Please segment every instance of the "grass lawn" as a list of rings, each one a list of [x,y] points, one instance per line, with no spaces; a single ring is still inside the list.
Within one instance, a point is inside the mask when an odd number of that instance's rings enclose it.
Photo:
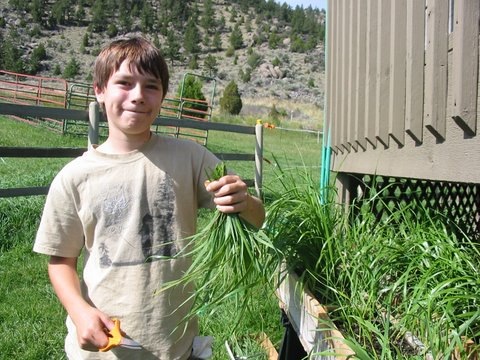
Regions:
[[[64,324],[65,314],[50,285],[46,271],[47,258],[36,254],[31,250],[44,202],[45,196],[0,199],[0,304],[0,359],[63,359],[63,341],[66,331]],[[235,331],[231,332],[231,315],[237,311],[233,304],[227,304],[214,315],[200,319],[202,334],[215,335],[214,359],[223,360],[228,358],[224,345],[227,340],[232,347],[236,343],[247,344],[246,355],[259,352],[254,343],[249,345],[250,336],[264,332],[277,347],[283,334],[277,300],[272,287],[257,295],[255,313],[247,315]],[[272,163],[264,162],[264,182],[267,199],[269,188],[276,188],[274,157],[285,168],[306,167],[319,168],[321,145],[315,135],[277,130],[265,130],[264,145],[264,157]],[[30,159],[0,158],[0,188],[36,186],[47,186],[58,171],[69,159]],[[0,117],[0,146],[85,147],[87,139],[73,136],[62,136],[41,127],[35,127]],[[252,136],[210,132],[208,147],[215,152],[253,151],[254,141]],[[239,163],[228,164],[244,178],[253,178],[253,164]],[[201,219],[209,215],[202,212]]]

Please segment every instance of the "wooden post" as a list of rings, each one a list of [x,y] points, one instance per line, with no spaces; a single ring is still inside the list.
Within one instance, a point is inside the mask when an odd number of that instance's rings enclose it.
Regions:
[[[99,141],[99,125],[100,115],[99,106],[97,102],[91,102],[89,105],[89,120],[88,141],[88,145],[89,149],[93,144],[98,145]]]
[[[255,187],[256,193],[259,198],[261,197],[263,176],[263,125],[261,120],[257,120],[255,127],[255,133],[256,137],[255,146]]]

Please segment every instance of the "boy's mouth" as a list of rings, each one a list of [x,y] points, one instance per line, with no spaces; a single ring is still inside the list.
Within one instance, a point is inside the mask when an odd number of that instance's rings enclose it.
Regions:
[[[141,114],[146,114],[149,112],[145,110],[135,109],[125,109],[124,111],[132,113]]]

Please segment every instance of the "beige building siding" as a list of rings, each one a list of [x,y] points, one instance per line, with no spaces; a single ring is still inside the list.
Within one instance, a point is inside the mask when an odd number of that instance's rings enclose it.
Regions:
[[[331,131],[332,162],[331,171],[349,174],[374,174],[393,177],[467,183],[480,183],[480,138],[478,134],[479,100],[479,36],[480,4],[479,0],[441,0],[329,0],[328,11],[327,111],[326,115]]]

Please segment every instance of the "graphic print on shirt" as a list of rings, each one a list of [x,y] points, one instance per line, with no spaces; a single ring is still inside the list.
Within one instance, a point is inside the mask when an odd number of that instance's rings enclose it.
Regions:
[[[101,268],[106,268],[112,266],[113,262],[111,258],[111,251],[113,244],[111,239],[118,239],[122,236],[123,226],[127,218],[130,205],[129,203],[128,192],[123,185],[110,187],[103,195],[103,201],[100,209],[96,210],[102,215],[97,217],[103,219],[103,226],[105,233],[105,237],[102,238],[98,247],[99,253],[99,264]]]
[[[124,186],[112,187],[102,195],[104,199],[101,212],[104,225],[105,235],[99,243],[98,250],[98,259],[100,268],[106,268],[112,266],[124,266],[135,265],[158,260],[162,257],[174,256],[177,252],[174,242],[176,238],[175,215],[175,197],[173,180],[163,173],[157,177],[155,189],[150,189],[146,183],[142,184],[141,198],[132,198],[129,194],[138,193],[138,191],[130,191]]]
[[[167,177],[157,189],[155,194],[152,209],[151,207],[152,214],[148,213],[143,216],[140,231],[142,250],[145,260],[149,262],[153,260],[152,256],[170,257],[175,255],[177,251],[173,241],[175,238],[174,223],[175,195],[173,191],[173,183],[171,179]]]

